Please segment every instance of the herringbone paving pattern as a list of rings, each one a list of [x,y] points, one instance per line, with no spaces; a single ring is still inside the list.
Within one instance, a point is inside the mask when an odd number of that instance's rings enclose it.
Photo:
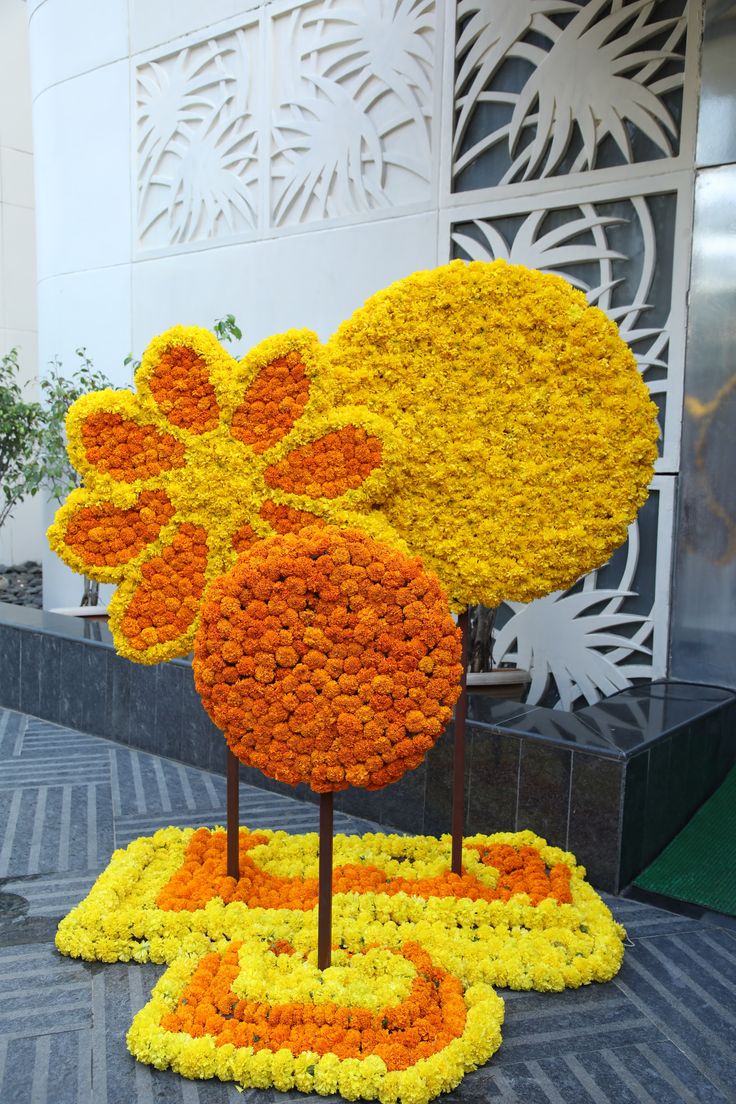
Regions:
[[[224,778],[13,712],[0,711],[0,1104],[267,1104],[308,1099],[300,1094],[253,1090],[240,1094],[233,1085],[192,1081],[136,1063],[126,1052],[124,1037],[134,1012],[142,1006],[163,967],[90,964],[62,958],[52,946],[56,923],[85,894],[115,848],[165,825],[213,825],[225,821]],[[611,902],[615,914],[627,927],[631,941],[621,973],[612,983],[559,994],[504,993],[507,1009],[502,1049],[488,1066],[470,1075],[445,1101],[467,1104],[496,1101],[512,1104],[732,1104],[736,1099],[736,928],[727,921],[690,919],[620,898]],[[243,786],[240,800],[244,824],[302,832],[317,829],[318,807]],[[375,826],[337,812],[336,831],[369,831]]]

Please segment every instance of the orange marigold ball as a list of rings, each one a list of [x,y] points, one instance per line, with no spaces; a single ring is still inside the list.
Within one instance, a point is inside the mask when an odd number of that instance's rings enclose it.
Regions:
[[[305,781],[316,792],[338,791],[352,785],[377,790],[417,766],[442,732],[460,691],[461,641],[441,585],[420,563],[358,531],[318,526],[255,543],[227,574],[218,578],[208,590],[195,643],[194,678],[204,706],[238,758],[275,779],[292,784]]]

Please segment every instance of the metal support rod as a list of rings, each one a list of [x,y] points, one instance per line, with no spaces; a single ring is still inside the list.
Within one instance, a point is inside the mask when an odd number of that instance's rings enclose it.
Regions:
[[[462,872],[462,844],[464,829],[465,791],[465,733],[467,709],[467,673],[470,649],[470,635],[469,614],[467,610],[458,617],[458,626],[462,632],[462,657],[461,692],[455,707],[454,724],[453,806],[452,811],[452,848],[451,871],[459,876]]]
[[[227,752],[227,874],[238,881],[240,875],[239,858],[239,760],[228,747]]]
[[[332,926],[333,838],[333,792],[320,794],[319,863],[318,932],[318,969],[327,969],[331,964]]]

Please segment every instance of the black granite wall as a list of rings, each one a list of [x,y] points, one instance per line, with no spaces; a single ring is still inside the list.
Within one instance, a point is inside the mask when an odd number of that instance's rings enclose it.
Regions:
[[[575,854],[596,886],[618,893],[654,858],[718,784],[736,760],[736,696],[720,688],[663,681],[630,689],[573,714],[470,695],[467,730],[465,831],[469,833],[530,829]],[[226,772],[225,741],[205,712],[196,693],[188,659],[150,667],[134,664],[115,655],[107,625],[0,604],[0,705],[219,773]],[[451,724],[419,768],[380,792],[351,789],[336,795],[336,807],[394,829],[434,835],[451,831],[453,728]],[[256,786],[307,800],[318,800],[306,786],[292,788],[266,778],[257,770],[241,767],[242,779]]]

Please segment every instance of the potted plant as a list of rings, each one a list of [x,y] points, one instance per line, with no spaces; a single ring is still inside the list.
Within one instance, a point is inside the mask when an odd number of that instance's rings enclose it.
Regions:
[[[531,679],[530,672],[512,666],[493,667],[492,659],[493,645],[493,633],[497,610],[479,605],[471,608],[471,640],[467,679],[467,683],[469,691],[511,701],[521,701],[528,688]]]
[[[35,494],[37,489],[30,484],[28,476],[29,469],[35,462],[40,448],[42,412],[38,403],[25,401],[18,380],[19,371],[18,350],[12,347],[9,352],[0,357],[0,528],[12,515],[15,508],[27,494]]]

